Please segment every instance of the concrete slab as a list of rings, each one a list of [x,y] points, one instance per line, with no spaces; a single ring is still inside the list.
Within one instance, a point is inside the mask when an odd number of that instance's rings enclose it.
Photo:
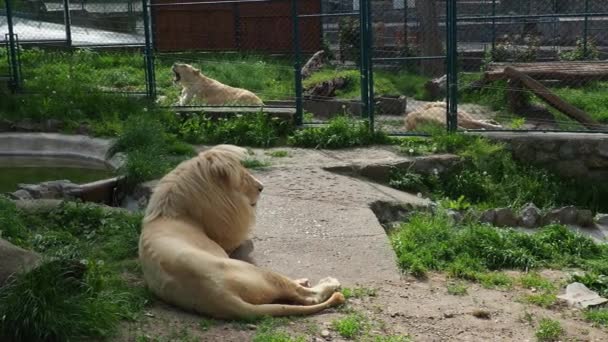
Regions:
[[[331,276],[338,278],[345,286],[361,283],[400,279],[400,273],[395,262],[395,255],[391,248],[385,232],[370,207],[372,202],[383,201],[418,207],[429,205],[428,200],[360,179],[330,172],[322,168],[329,165],[342,164],[360,160],[364,155],[353,150],[337,151],[290,150],[292,158],[273,158],[273,166],[262,170],[254,170],[254,174],[264,183],[265,189],[258,206],[258,217],[253,236],[254,251],[250,254],[254,263],[296,278],[306,277],[315,282],[324,277]],[[383,160],[396,156],[393,151],[381,150],[373,156]],[[260,155],[265,152],[257,149],[255,153]]]

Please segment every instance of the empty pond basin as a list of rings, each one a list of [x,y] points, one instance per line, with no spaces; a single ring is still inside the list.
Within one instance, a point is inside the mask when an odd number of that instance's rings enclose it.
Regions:
[[[55,180],[68,180],[74,183],[82,184],[113,177],[114,175],[114,170],[105,164],[98,161],[70,158],[46,157],[12,157],[0,157],[0,193],[12,192],[18,190],[18,184],[24,183],[29,184],[33,184]]]

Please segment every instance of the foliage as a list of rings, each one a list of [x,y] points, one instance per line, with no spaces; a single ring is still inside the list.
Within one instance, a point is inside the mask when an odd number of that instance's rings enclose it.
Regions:
[[[247,115],[237,115],[231,118],[221,118],[217,120],[212,120],[205,115],[199,116],[193,116],[187,119],[180,125],[179,132],[181,137],[191,143],[218,144],[233,144],[242,146],[263,147],[271,147],[276,145],[283,141],[285,136],[290,133],[292,127],[289,123],[276,117],[272,117],[264,113],[260,112],[259,113]]]
[[[608,327],[608,309],[604,308],[600,308],[598,309],[594,309],[586,310],[584,313],[587,320],[592,322],[596,325],[599,326]]]
[[[391,72],[377,69],[374,73],[374,92],[378,95],[404,95],[413,97],[419,100],[426,100],[430,99],[425,89],[424,85],[429,79],[426,77],[404,70],[397,70]],[[310,88],[328,80],[339,77],[346,79],[346,84],[344,88],[336,90],[336,98],[347,99],[359,99],[361,95],[360,84],[360,75],[358,70],[350,69],[335,69],[327,68],[318,71],[302,82],[305,88]]]
[[[420,273],[421,270],[445,270],[453,277],[484,282],[490,286],[510,286],[511,281],[498,274],[488,275],[488,271],[507,269],[515,269],[528,270],[540,267],[579,267],[589,270],[597,270],[596,264],[606,263],[608,259],[608,247],[597,245],[589,238],[573,233],[566,226],[552,225],[541,229],[537,234],[531,235],[508,229],[497,229],[490,226],[473,222],[465,222],[455,227],[447,215],[441,211],[434,215],[426,213],[418,213],[410,217],[409,221],[393,232],[390,237],[392,245],[397,255],[399,267],[407,271]]]
[[[365,327],[365,319],[361,314],[353,313],[343,318],[332,321],[332,326],[341,336],[345,338],[352,339],[360,335],[364,331]]]
[[[108,210],[94,204],[65,203],[49,212],[38,212],[27,215],[14,208],[0,212],[0,222],[7,222],[7,217],[14,217],[13,221],[18,221],[20,232],[14,231],[4,237],[11,241],[19,241],[19,245],[30,248],[44,255],[45,260],[38,268],[15,277],[0,291],[0,336],[7,340],[23,341],[42,340],[63,340],[106,337],[114,332],[120,320],[135,318],[149,299],[149,295],[143,286],[129,283],[123,279],[122,274],[139,271],[130,260],[136,258],[141,216],[117,210]],[[0,199],[0,207],[6,208],[8,200]]]
[[[160,177],[168,172],[180,162],[195,154],[192,147],[179,141],[175,136],[166,132],[162,123],[154,119],[142,116],[133,116],[126,121],[124,131],[114,142],[108,152],[108,158],[121,152],[127,154],[126,162],[119,172],[125,176],[127,185],[132,185]]]
[[[358,19],[347,17],[345,17],[340,19],[338,27],[340,59],[341,62],[352,61],[358,66],[360,63],[360,46],[361,42],[360,37],[360,25]]]
[[[540,46],[540,41],[539,37],[532,35],[526,35],[524,36],[509,36],[502,42],[497,43],[493,49],[487,49],[485,53],[482,69],[485,69],[490,62],[532,62],[536,60]]]
[[[512,207],[517,208],[531,202],[540,207],[548,207],[561,204],[573,204],[595,210],[603,210],[608,208],[608,185],[585,186],[585,180],[562,179],[546,170],[537,167],[518,164],[503,144],[494,142],[482,137],[462,134],[449,134],[440,130],[430,129],[431,139],[404,140],[400,150],[417,151],[430,151],[454,153],[465,159],[439,177],[437,173],[419,175],[412,172],[395,171],[391,174],[390,186],[407,191],[428,193],[434,200],[449,199],[457,199],[467,207],[467,203],[480,207]],[[583,192],[579,191],[583,186],[591,190]]]
[[[543,318],[540,322],[537,330],[535,335],[536,335],[538,341],[547,342],[558,341],[562,336],[565,332],[560,323],[557,321],[546,318]]]
[[[566,61],[573,61],[596,60],[600,58],[600,52],[597,46],[597,44],[593,38],[588,38],[585,47],[585,40],[582,38],[578,38],[574,49],[570,51],[563,51],[559,53],[559,59]]]
[[[332,149],[361,146],[365,146],[375,144],[388,144],[391,140],[384,133],[377,131],[372,133],[367,122],[356,121],[344,116],[339,116],[330,120],[327,126],[315,128],[307,128],[296,131],[288,138],[288,144],[293,146],[309,148],[323,148]]]

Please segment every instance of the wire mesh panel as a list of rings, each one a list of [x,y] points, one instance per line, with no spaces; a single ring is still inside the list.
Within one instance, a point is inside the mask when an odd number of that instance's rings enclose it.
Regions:
[[[176,0],[164,1],[151,1],[150,7],[153,38],[155,84],[160,103],[167,106],[202,107],[294,107],[296,97],[294,75],[294,52],[292,0],[277,0],[205,1],[185,2]],[[299,26],[302,35],[312,32],[316,34],[317,40],[303,41],[299,48],[302,53],[314,51],[320,47],[320,27],[318,20],[302,19]],[[300,14],[318,11],[318,1],[297,1]]]
[[[446,43],[446,1],[398,0],[384,0],[382,1],[372,1],[373,58],[374,106],[375,124],[377,128],[387,132],[399,134],[416,132],[430,124],[444,127],[446,119],[445,85],[447,80],[445,59]]]
[[[605,130],[608,122],[608,43],[608,1],[581,0],[577,1],[553,0],[470,1],[460,0],[458,18],[459,82],[459,111],[460,127],[469,129],[530,130],[590,130],[594,131]]]
[[[315,51],[305,52],[302,59],[303,95],[303,105],[305,112],[305,123],[315,123],[324,122],[337,116],[346,116],[360,120],[365,114],[362,96],[361,61],[362,55],[360,15],[359,0],[352,1],[322,1],[320,10],[310,14],[300,14],[301,20],[307,18],[314,18],[322,24],[322,32],[301,32],[301,38],[303,42],[321,41],[322,45]]]
[[[144,39],[142,9],[142,1],[138,0],[69,0],[69,13],[64,14],[67,16],[66,21],[70,23],[68,39],[73,46],[116,46],[133,45],[140,46],[144,44]],[[64,8],[59,4],[55,3],[56,8]]]

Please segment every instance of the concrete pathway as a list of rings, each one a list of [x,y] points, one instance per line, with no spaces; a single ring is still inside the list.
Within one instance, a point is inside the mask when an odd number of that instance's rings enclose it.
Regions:
[[[374,148],[327,151],[295,149],[254,150],[256,158],[271,162],[268,168],[253,171],[266,186],[258,206],[258,218],[253,237],[254,251],[251,255],[257,265],[269,268],[295,278],[308,277],[313,283],[326,276],[337,277],[344,285],[399,279],[400,275],[395,262],[395,257],[383,228],[369,205],[377,201],[404,204],[417,207],[428,205],[428,200],[384,186],[360,179],[330,172],[324,169],[363,162],[372,163],[389,163],[402,162],[409,159],[399,155],[390,147],[374,147]],[[276,158],[268,156],[275,150],[287,151],[288,157]]]

